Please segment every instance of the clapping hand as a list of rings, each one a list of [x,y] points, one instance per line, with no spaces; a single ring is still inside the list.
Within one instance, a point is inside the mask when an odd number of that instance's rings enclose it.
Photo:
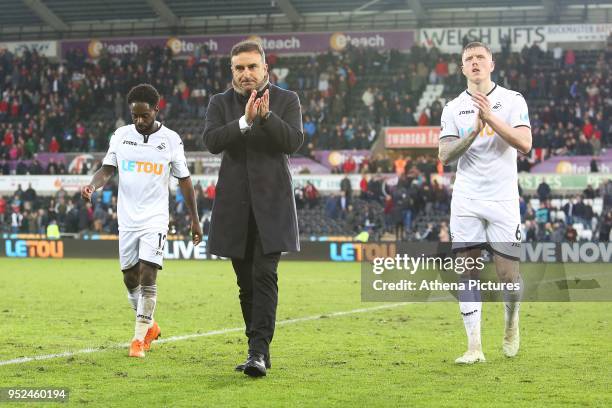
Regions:
[[[479,117],[485,122],[487,122],[491,114],[491,109],[490,104],[486,95],[480,92],[475,92],[472,99],[476,106],[479,110]]]
[[[245,108],[245,118],[248,124],[252,125],[258,112],[261,101],[262,98],[256,98],[257,92],[256,90],[253,90],[250,95],[249,99]]]
[[[261,118],[265,118],[267,115],[269,111],[269,90],[266,90],[261,98],[257,99],[260,101],[259,107],[259,111],[258,112]]]

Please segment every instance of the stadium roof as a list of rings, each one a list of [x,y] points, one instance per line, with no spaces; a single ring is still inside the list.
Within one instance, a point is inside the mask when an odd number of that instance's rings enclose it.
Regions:
[[[612,1],[542,0],[420,0],[174,0],[1,0],[2,8],[0,15],[0,40],[36,38],[68,38],[107,35],[125,35],[180,34],[213,32],[276,31],[306,31],[360,28],[405,28],[461,25],[469,21],[473,24],[526,24],[594,22],[605,23],[612,21]]]

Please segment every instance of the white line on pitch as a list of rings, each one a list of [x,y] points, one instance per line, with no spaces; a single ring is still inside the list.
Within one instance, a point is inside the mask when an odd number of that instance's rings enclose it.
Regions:
[[[0,361],[0,366],[25,363],[35,361],[47,360],[84,354],[88,354],[105,351],[111,349],[127,348],[130,343],[123,343],[106,347],[94,348],[88,348],[75,351],[67,351],[61,353],[17,358],[9,360]],[[386,304],[373,307],[356,309],[322,314],[278,321],[275,325],[279,326],[320,319],[321,317],[329,318],[336,317],[385,309],[393,308],[409,304],[409,302]],[[188,339],[218,335],[236,332],[245,331],[243,326],[238,328],[230,328],[210,331],[203,333],[199,333],[170,337],[158,340],[156,343],[166,343],[179,341]]]

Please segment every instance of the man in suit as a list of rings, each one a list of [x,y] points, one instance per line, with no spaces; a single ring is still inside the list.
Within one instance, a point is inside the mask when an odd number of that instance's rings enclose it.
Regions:
[[[232,88],[223,93],[215,95],[210,100],[205,124],[204,141],[207,148],[213,154],[223,153],[211,219],[208,247],[212,254],[231,258],[239,289],[239,297],[249,345],[247,360],[235,368],[250,376],[265,376],[270,364],[269,346],[274,333],[278,295],[277,268],[281,253],[299,251],[299,238],[297,216],[287,156],[297,151],[303,142],[302,118],[299,99],[295,93],[270,84],[264,50],[258,42],[244,41],[235,45],[231,52]]]

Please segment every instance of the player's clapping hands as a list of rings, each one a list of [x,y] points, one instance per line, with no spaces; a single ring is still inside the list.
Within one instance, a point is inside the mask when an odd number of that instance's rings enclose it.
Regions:
[[[485,124],[480,114],[479,114],[475,116],[474,132],[477,134],[479,134],[482,130],[484,128]]]
[[[485,122],[487,122],[491,114],[491,108],[488,99],[486,95],[482,93],[477,91],[472,95],[472,99],[475,105],[479,110],[479,117]]]

